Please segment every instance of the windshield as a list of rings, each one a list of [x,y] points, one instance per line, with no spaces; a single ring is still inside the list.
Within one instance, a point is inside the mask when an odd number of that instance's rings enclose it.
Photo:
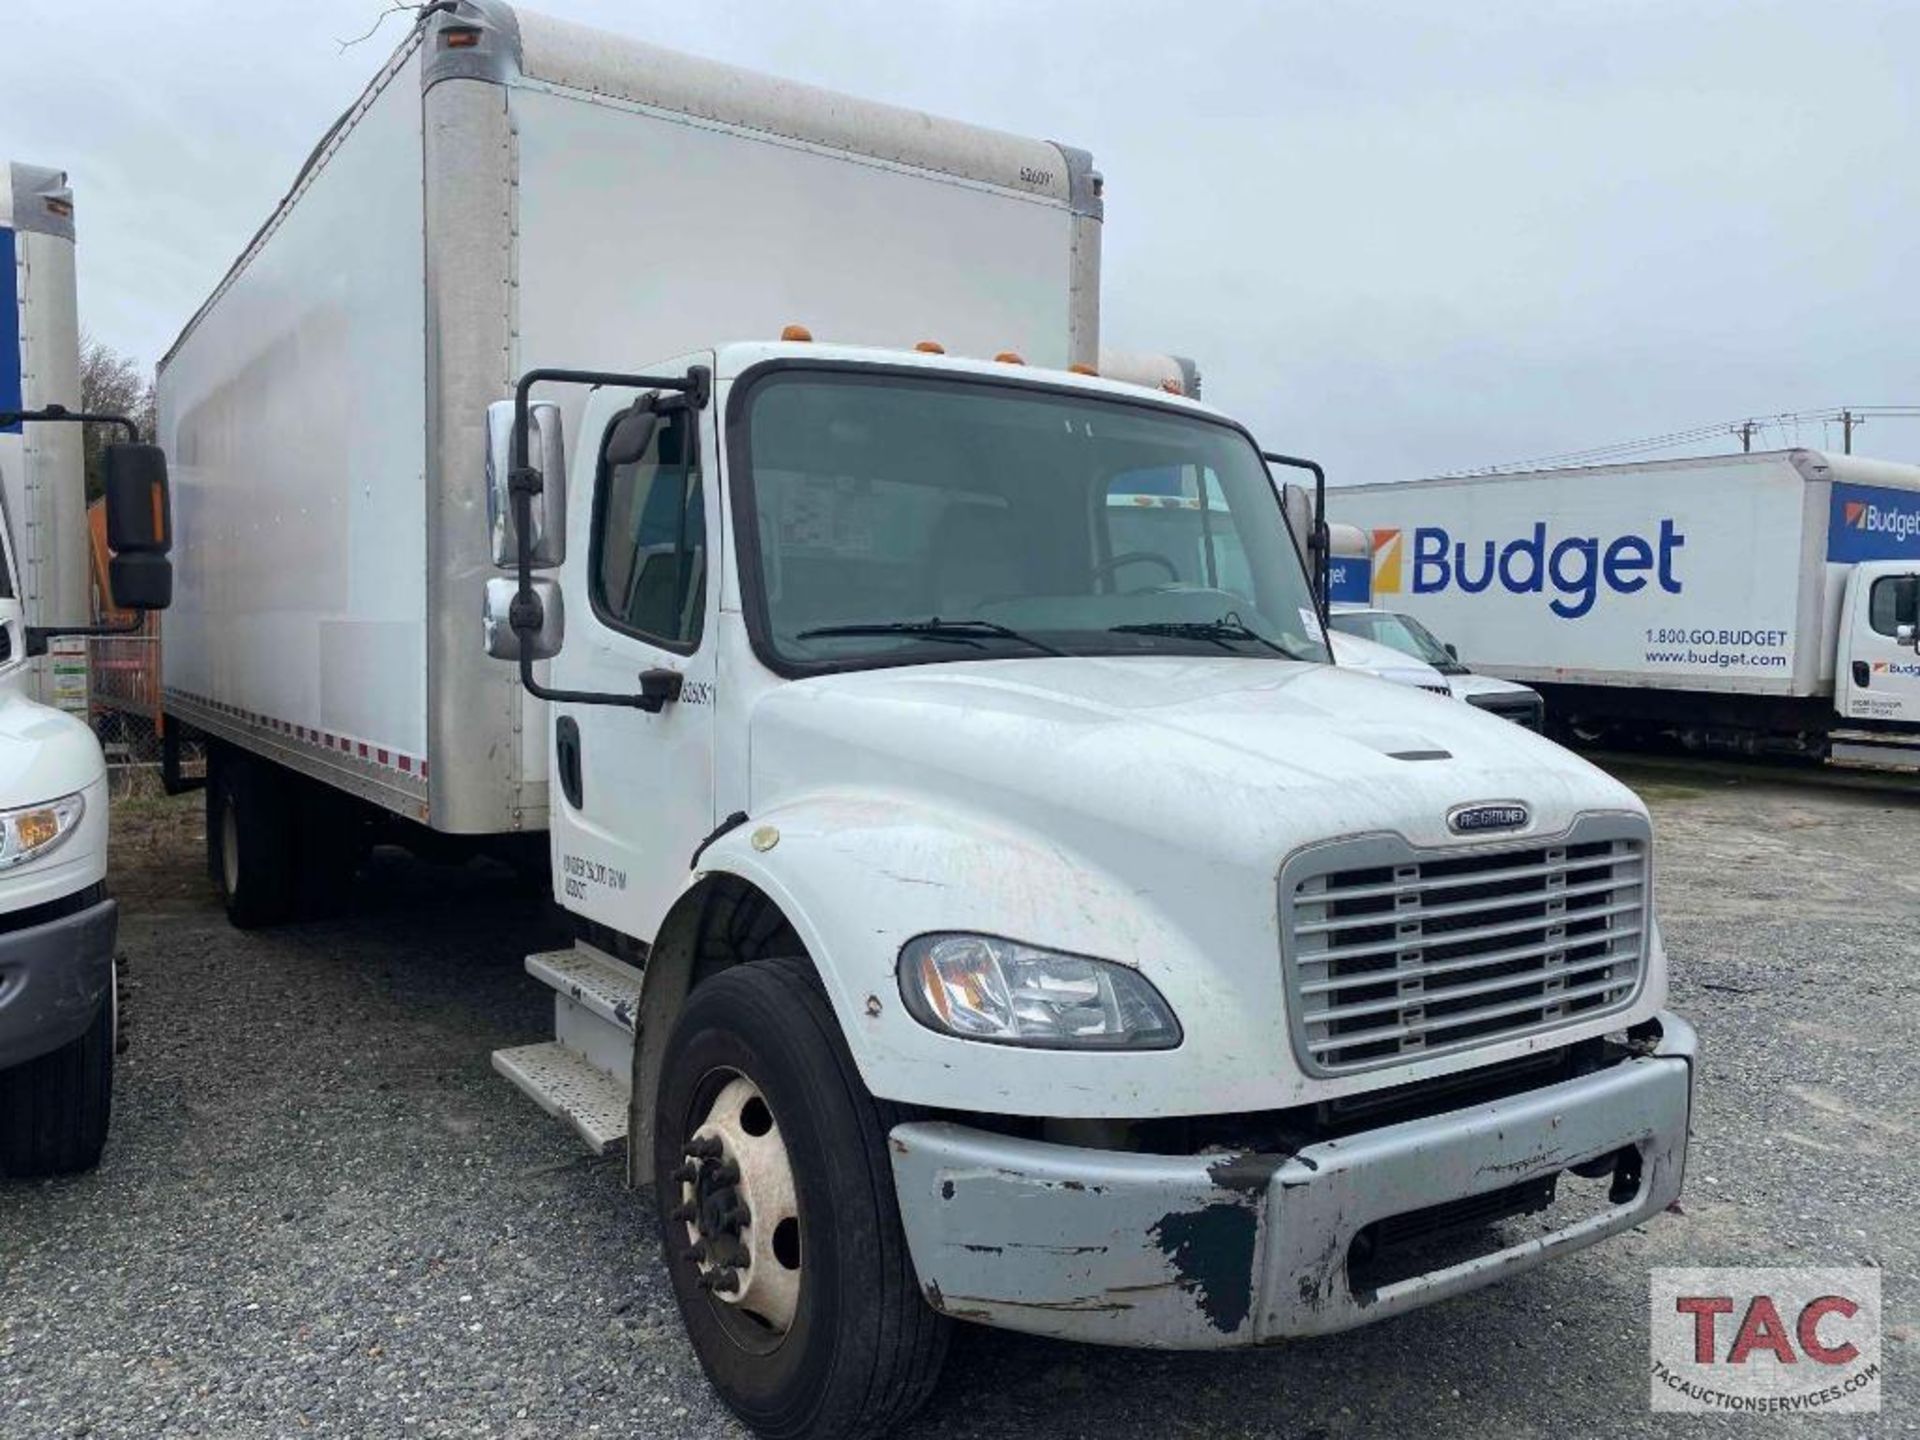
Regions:
[[[794,370],[775,373],[753,387],[735,488],[757,545],[758,626],[780,662],[798,669],[1057,654],[1220,654],[1325,661],[1329,658],[1307,581],[1264,466],[1246,438],[1231,427],[1151,407],[979,382]]]
[[[1444,644],[1413,617],[1382,611],[1336,612],[1330,616],[1330,623],[1336,630],[1381,644],[1425,662],[1446,673],[1465,673],[1465,667],[1449,654]]]

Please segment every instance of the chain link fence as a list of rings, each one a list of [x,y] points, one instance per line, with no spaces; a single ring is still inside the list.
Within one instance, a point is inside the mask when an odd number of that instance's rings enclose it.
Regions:
[[[161,792],[162,739],[164,731],[160,678],[160,635],[154,630],[142,634],[88,637],[86,712],[105,754],[113,796]],[[204,774],[204,749],[198,738],[182,743],[181,770],[184,776]],[[60,703],[71,704],[65,694]]]

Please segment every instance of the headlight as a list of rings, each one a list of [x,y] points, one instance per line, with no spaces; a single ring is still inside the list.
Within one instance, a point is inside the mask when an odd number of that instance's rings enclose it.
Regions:
[[[992,936],[941,932],[917,937],[902,948],[898,976],[905,1007],[925,1026],[966,1039],[1045,1048],[1166,1049],[1179,1045],[1182,1034],[1171,1008],[1148,981],[1124,965],[1041,949]]]
[[[40,805],[0,812],[0,871],[42,856],[62,842],[78,824],[85,807],[81,794],[73,794]]]

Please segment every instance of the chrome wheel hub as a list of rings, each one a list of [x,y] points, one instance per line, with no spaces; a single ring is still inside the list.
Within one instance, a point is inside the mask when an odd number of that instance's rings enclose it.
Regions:
[[[700,1286],[717,1300],[752,1315],[776,1334],[784,1334],[794,1321],[800,1290],[802,1261],[795,1184],[787,1149],[766,1100],[752,1080],[736,1074],[716,1095],[703,1122],[685,1144],[685,1162],[673,1173],[680,1197],[670,1217],[685,1224],[687,1244],[683,1257],[697,1265]]]

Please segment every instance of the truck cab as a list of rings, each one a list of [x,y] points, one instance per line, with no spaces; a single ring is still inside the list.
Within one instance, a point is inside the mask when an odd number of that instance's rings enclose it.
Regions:
[[[631,1178],[653,1186],[666,1266],[696,1351],[721,1396],[755,1429],[787,1435],[879,1430],[925,1398],[955,1319],[1109,1344],[1215,1349],[1335,1331],[1461,1292],[1646,1221],[1679,1194],[1691,1093],[1693,1032],[1665,1009],[1666,964],[1651,906],[1651,830],[1639,799],[1581,759],[1477,709],[1337,668],[1304,560],[1251,435],[1207,406],[1081,373],[798,341],[723,345],[636,374],[530,371],[490,420],[496,576],[487,583],[486,642],[550,708],[554,888],[580,939],[527,965],[555,991],[555,1039],[497,1053],[495,1067],[598,1149],[627,1143]],[[1551,1204],[1587,1181],[1598,1193],[1524,1240],[1483,1228]],[[1491,1236],[1464,1258],[1418,1260],[1418,1242],[1465,1227]],[[536,390],[591,385],[575,434]],[[1120,523],[1150,509],[1163,530]]]
[[[1841,602],[1839,647],[1836,662],[1836,710],[1849,721],[1920,727],[1920,582],[1920,563],[1899,560],[1859,561],[1849,573]],[[1912,747],[1912,730],[1901,737]],[[1913,762],[1920,768],[1920,755]]]
[[[116,1022],[114,954],[116,906],[106,893],[108,816],[107,771],[99,742],[85,722],[37,701],[29,655],[29,632],[13,579],[17,572],[10,524],[0,525],[0,1175],[39,1175],[92,1168],[107,1135]]]

